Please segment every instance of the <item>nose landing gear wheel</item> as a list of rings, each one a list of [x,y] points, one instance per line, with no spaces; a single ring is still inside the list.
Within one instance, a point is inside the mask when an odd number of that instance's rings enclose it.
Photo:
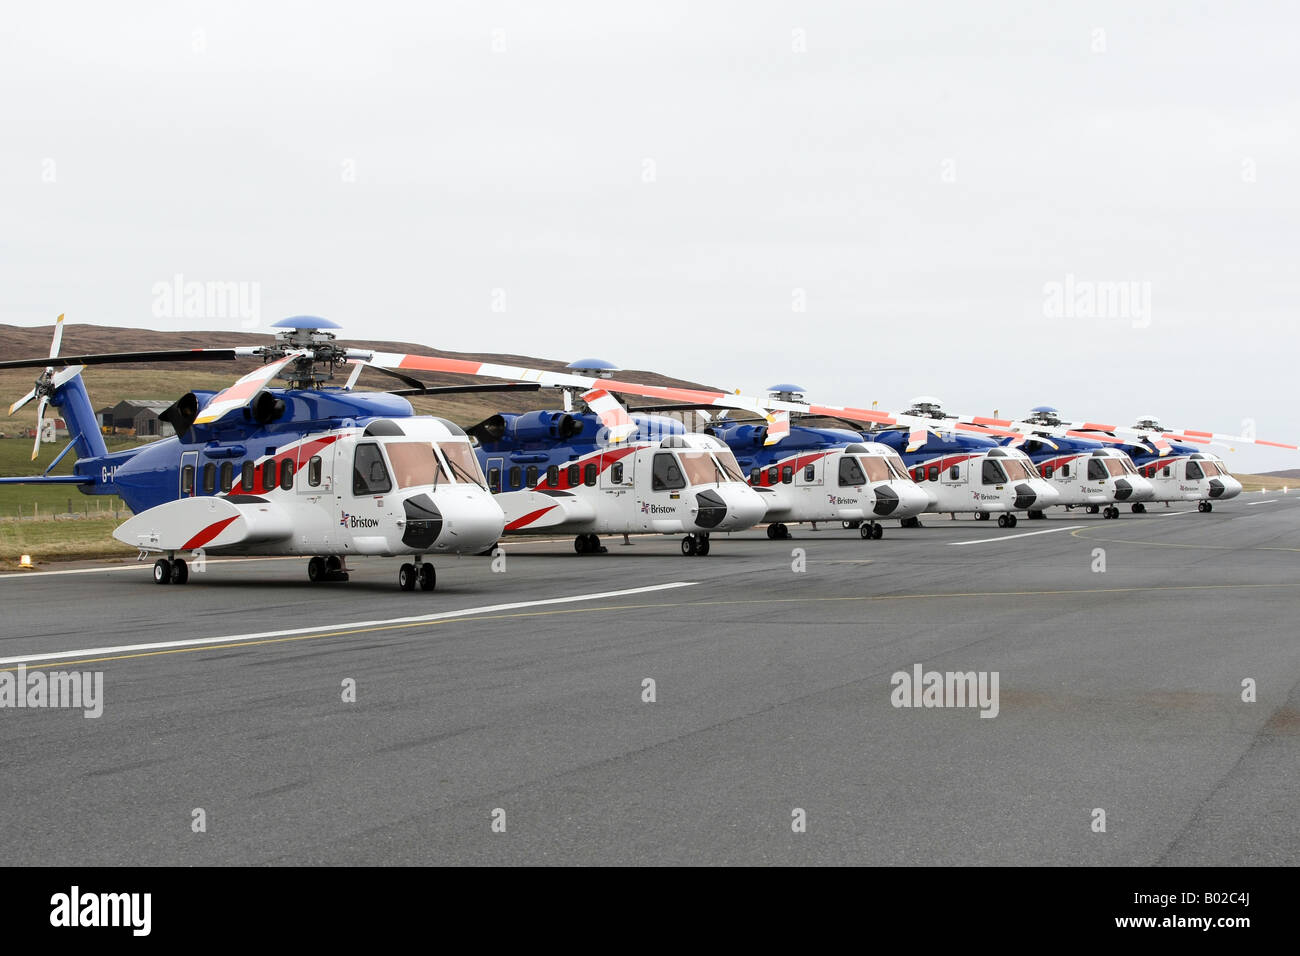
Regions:
[[[436,572],[432,564],[426,563],[422,563],[418,565],[418,580],[420,589],[424,591],[433,591],[436,587]]]
[[[404,591],[414,591],[417,581],[417,573],[414,565],[410,563],[403,563],[399,569],[399,574],[398,578],[399,588]]]
[[[160,558],[155,563],[153,569],[153,577],[156,584],[164,585],[171,583],[172,571],[171,562],[164,558]]]

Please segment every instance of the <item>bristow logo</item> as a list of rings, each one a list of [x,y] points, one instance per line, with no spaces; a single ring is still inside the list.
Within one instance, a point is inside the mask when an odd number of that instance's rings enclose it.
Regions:
[[[643,514],[671,514],[675,510],[670,506],[661,506],[646,502],[641,502],[641,510]]]
[[[853,498],[846,498],[833,495],[828,495],[828,503],[834,505],[844,505],[857,504],[859,499]]]
[[[985,494],[974,490],[973,494],[975,500],[998,500],[999,496],[995,494]]]
[[[354,528],[373,528],[378,526],[380,522],[377,519],[360,517],[343,512],[340,522],[340,526]]]

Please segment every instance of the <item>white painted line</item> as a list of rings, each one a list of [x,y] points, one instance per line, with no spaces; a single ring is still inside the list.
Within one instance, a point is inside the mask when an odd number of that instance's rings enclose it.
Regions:
[[[432,622],[476,615],[549,605],[589,601],[693,586],[696,582],[675,582],[664,584],[612,591],[589,593],[557,598],[499,604],[415,616],[325,625],[292,629],[153,643],[64,650],[50,653],[31,653],[0,659],[0,666],[45,660],[189,647],[217,644],[235,643],[322,632],[330,632],[423,622]]]
[[[953,546],[959,546],[989,543],[998,543],[1018,538],[1060,532],[1085,527],[1080,525],[1029,532],[1008,535],[1000,537],[968,541],[948,542]]]
[[[128,571],[152,571],[154,561],[127,564],[52,571],[20,571],[0,574],[0,582],[8,580],[28,579],[34,577],[85,574]],[[274,561],[301,560],[301,556],[273,556],[275,557],[215,558],[208,557],[207,561],[208,565],[261,561]]]
[[[1279,499],[1268,499],[1268,500],[1249,502],[1248,501],[1247,506],[1253,506],[1262,504],[1275,503]]]
[[[1163,512],[1156,512],[1151,516],[1173,516],[1194,513],[1190,511],[1167,511]]]

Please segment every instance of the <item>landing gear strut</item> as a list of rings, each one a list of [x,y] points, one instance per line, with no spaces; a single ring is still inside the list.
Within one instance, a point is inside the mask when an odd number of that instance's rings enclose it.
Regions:
[[[875,522],[861,522],[859,527],[861,539],[880,539],[883,535],[883,526]]]
[[[583,533],[575,536],[575,540],[574,545],[576,553],[581,554],[607,553],[607,548],[601,544],[598,535],[591,533]]]
[[[767,525],[767,536],[771,539],[789,539],[791,536],[788,527],[783,523],[776,523]]]
[[[709,534],[705,533],[688,534],[682,541],[681,548],[683,554],[689,556],[708,556],[710,548]]]

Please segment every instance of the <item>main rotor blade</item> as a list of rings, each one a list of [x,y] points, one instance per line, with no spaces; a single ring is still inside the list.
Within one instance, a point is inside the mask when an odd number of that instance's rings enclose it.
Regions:
[[[485,384],[441,386],[423,386],[416,388],[389,390],[387,394],[406,396],[411,395],[433,395],[502,392],[533,392],[538,391],[543,387],[535,383],[483,383]]]
[[[64,314],[60,314],[57,319],[55,325],[55,329],[49,354],[49,358],[53,359],[58,356],[63,332]]]
[[[195,361],[229,361],[258,354],[258,350],[254,348],[219,348],[213,349],[168,350],[141,352],[106,353],[69,356],[52,356],[48,358],[13,360],[0,362],[0,369],[60,367],[74,365],[103,365],[137,363],[153,363]]]
[[[33,449],[31,460],[34,461],[38,458],[44,424],[44,415],[48,402],[48,396],[42,395],[38,404],[37,415],[37,424]]]

